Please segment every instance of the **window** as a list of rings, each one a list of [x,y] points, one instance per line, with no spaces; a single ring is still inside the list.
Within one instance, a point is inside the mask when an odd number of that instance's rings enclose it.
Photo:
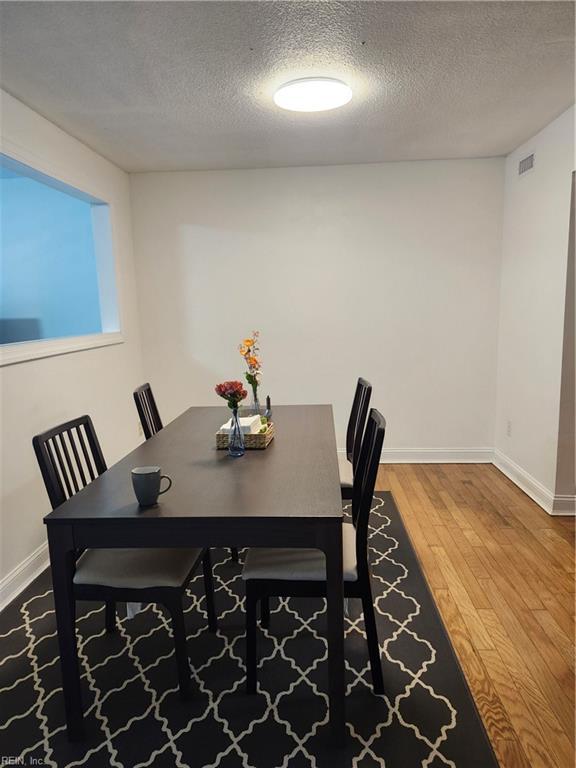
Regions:
[[[3,353],[16,347],[18,353],[15,360],[4,358],[4,363],[43,355],[41,345],[50,347],[50,354],[107,343],[106,334],[114,334],[117,342],[119,327],[109,210],[109,206],[104,202],[45,175],[4,155],[0,155],[0,341]],[[62,345],[48,344],[49,340],[68,340]]]

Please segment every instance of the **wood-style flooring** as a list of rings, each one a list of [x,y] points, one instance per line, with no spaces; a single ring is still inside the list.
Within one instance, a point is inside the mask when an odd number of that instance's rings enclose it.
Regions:
[[[376,490],[391,490],[416,550],[502,768],[574,768],[574,518],[549,516],[491,464],[415,465],[382,465]]]

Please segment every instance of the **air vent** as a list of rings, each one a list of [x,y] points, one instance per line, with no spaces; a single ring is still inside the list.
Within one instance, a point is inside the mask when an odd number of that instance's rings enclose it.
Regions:
[[[519,163],[519,168],[518,172],[520,176],[521,175],[530,170],[534,167],[534,155],[533,153],[528,156],[522,159]]]

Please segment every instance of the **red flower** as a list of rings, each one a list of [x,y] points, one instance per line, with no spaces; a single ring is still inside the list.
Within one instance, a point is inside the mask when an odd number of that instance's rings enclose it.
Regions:
[[[217,394],[228,402],[229,407],[234,408],[238,407],[239,402],[247,397],[247,392],[244,388],[242,382],[238,381],[226,381],[214,387]]]

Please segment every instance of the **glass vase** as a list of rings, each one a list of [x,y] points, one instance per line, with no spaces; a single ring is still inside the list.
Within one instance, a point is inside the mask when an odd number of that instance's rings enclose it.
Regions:
[[[239,457],[244,455],[245,451],[243,435],[238,418],[238,409],[234,408],[232,411],[231,423],[232,421],[229,437],[228,454],[233,457]]]
[[[258,395],[258,390],[257,386],[252,388],[253,400],[251,408],[253,415],[261,415],[261,409],[259,400]]]

